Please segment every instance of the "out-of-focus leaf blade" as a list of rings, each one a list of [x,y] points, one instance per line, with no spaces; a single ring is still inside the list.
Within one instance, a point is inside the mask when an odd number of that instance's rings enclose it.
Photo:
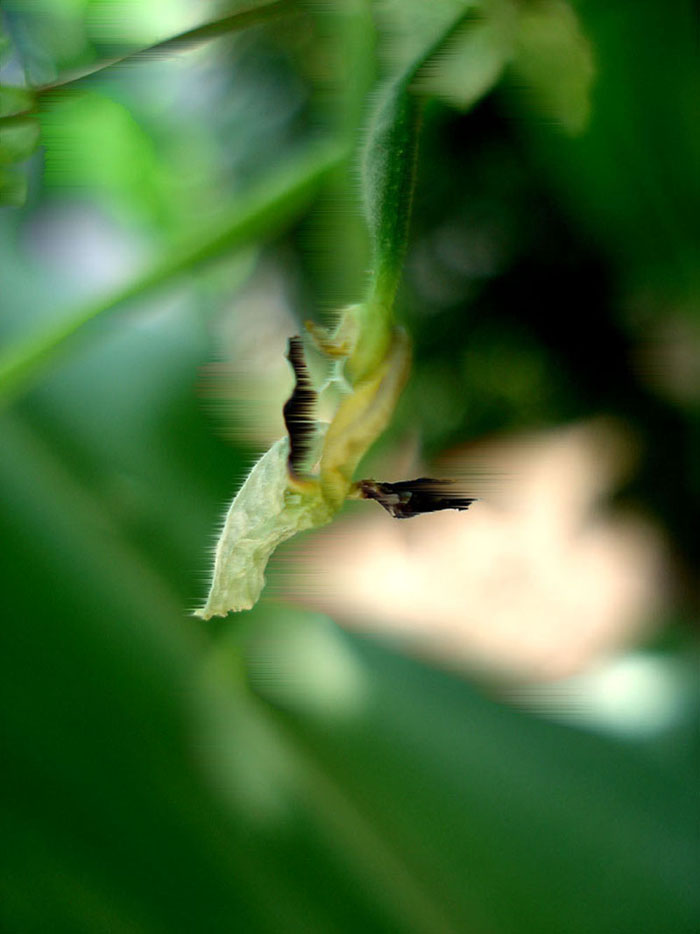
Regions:
[[[4,123],[0,129],[0,165],[20,162],[28,158],[35,150],[39,144],[40,130],[38,120],[32,117],[14,117]]]
[[[240,929],[253,932],[391,931],[392,927],[381,889],[368,886],[368,867],[340,851],[323,820],[330,815],[307,795],[315,780],[251,706],[234,664],[225,680],[207,664],[206,642],[151,565],[147,553],[135,551],[90,493],[86,492],[44,442],[21,419],[6,417],[2,421],[3,457],[0,463],[0,527],[9,558],[0,572],[6,624],[0,632],[0,665],[4,715],[0,729],[6,754],[3,766],[1,912],[3,930],[16,934],[53,930],[176,932]]]
[[[457,32],[427,74],[420,82],[421,89],[440,98],[452,106],[466,111],[488,93],[497,83],[514,52],[518,26],[517,8],[508,0],[493,0],[476,8],[473,21]]]
[[[401,853],[407,868],[442,906],[453,929],[525,934],[588,934],[591,930],[619,934],[689,934],[700,917],[700,901],[694,881],[700,850],[697,822],[700,804],[692,778],[647,759],[640,749],[544,721],[489,701],[461,680],[396,655],[373,642],[336,634],[329,648],[322,634],[331,624],[320,619],[298,620],[294,628],[280,620],[251,633],[248,655],[253,686],[281,714],[280,726],[330,778],[342,785],[349,801],[362,810],[387,845]]]
[[[428,37],[459,8],[472,16],[473,22],[456,34],[418,82],[421,89],[462,110],[467,110],[497,84],[507,66],[511,65],[518,82],[522,83],[534,108],[572,135],[584,129],[590,110],[590,95],[594,72],[591,46],[582,31],[575,12],[566,0],[536,0],[522,4],[506,0],[441,0],[430,4],[391,0],[380,6],[380,20],[383,24],[385,42],[392,56],[400,61],[408,60]]]
[[[582,31],[572,6],[563,0],[536,0],[521,7],[517,32],[517,53],[513,63],[514,74],[523,81],[535,107],[543,116],[552,120],[570,135],[578,134],[587,126],[591,105],[590,96],[595,71],[591,46]]]
[[[32,110],[35,104],[35,95],[33,90],[27,88],[7,85],[0,85],[0,117],[6,117]],[[0,124],[0,132],[2,132],[2,124]]]
[[[0,168],[0,204],[10,206],[17,207],[23,205],[26,199],[27,191],[27,181],[25,175],[19,170],[7,170]]]
[[[278,231],[292,217],[304,208],[322,181],[343,159],[345,153],[333,144],[317,148],[260,185],[226,212],[220,222],[192,235],[185,244],[174,250],[132,282],[101,300],[62,316],[54,326],[49,326],[9,347],[0,356],[0,400],[7,400],[39,376],[41,372],[85,326],[95,319],[176,280],[183,273],[228,251]]]
[[[41,134],[44,151],[43,185],[50,189],[84,190],[105,201],[122,215],[145,213],[153,218],[164,210],[161,176],[153,140],[126,107],[108,96],[89,90],[43,103],[41,115]]]

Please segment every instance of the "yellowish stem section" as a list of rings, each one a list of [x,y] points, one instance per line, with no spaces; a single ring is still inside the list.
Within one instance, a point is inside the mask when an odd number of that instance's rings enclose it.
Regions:
[[[388,351],[370,376],[355,383],[353,391],[342,400],[325,438],[320,461],[320,479],[323,496],[332,508],[339,509],[350,491],[354,472],[360,460],[388,425],[409,374],[411,358],[409,339],[403,329],[395,328],[391,334]]]

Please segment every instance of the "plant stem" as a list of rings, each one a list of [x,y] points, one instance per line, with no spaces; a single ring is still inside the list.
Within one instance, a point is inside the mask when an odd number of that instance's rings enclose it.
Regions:
[[[53,81],[35,88],[25,89],[34,95],[32,106],[10,116],[0,116],[0,125],[6,125],[10,119],[35,113],[37,109],[37,103],[43,98],[51,97],[79,82],[102,73],[117,65],[131,63],[172,53],[253,26],[267,22],[278,17],[291,14],[296,11],[293,0],[272,0],[272,2],[261,4],[248,9],[239,10],[229,15],[193,28],[144,48],[135,49],[128,52],[65,74]]]
[[[364,380],[378,367],[388,351],[395,325],[394,302],[400,279],[407,245],[417,162],[418,144],[423,102],[414,85],[421,71],[433,57],[441,52],[457,30],[473,17],[461,10],[438,34],[419,56],[407,64],[402,71],[387,82],[378,100],[368,129],[362,168],[365,213],[372,249],[371,278],[366,300],[358,309],[359,336],[356,348],[347,366],[347,373],[354,384]]]
[[[265,22],[282,15],[289,15],[295,9],[289,0],[272,0],[272,2],[237,11],[225,17],[209,22],[166,39],[146,48],[141,48],[87,67],[83,70],[68,74],[35,90],[40,95],[46,94],[102,72],[116,65],[133,62],[143,58],[156,57],[166,53],[176,52],[184,48],[217,38],[223,35]]]

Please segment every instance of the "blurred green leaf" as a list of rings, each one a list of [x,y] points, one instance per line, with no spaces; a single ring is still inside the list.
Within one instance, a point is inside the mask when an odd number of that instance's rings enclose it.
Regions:
[[[0,85],[0,117],[6,117],[32,110],[35,104],[35,93],[30,89],[5,85]]]
[[[462,110],[467,110],[490,91],[497,83],[514,52],[518,28],[517,8],[508,0],[492,0],[487,3],[475,6],[472,20],[455,35],[431,70],[420,82],[421,88]]]
[[[162,208],[162,193],[160,167],[152,140],[127,109],[120,103],[98,92],[82,91],[67,98],[44,103],[41,115],[41,131],[45,154],[44,184],[52,188],[82,188],[93,191],[122,212],[143,213],[151,220]]]
[[[345,153],[333,144],[324,144],[306,153],[242,198],[206,229],[191,234],[187,241],[130,283],[99,301],[70,312],[57,322],[7,348],[0,356],[0,400],[6,400],[39,376],[44,368],[63,350],[65,345],[91,321],[172,281],[189,270],[224,253],[257,239],[270,236],[304,208],[328,173],[342,162]]]
[[[583,34],[574,9],[564,0],[531,0],[520,4],[508,0],[441,0],[428,4],[406,0],[390,0],[379,8],[390,58],[404,61],[460,9],[470,16],[470,23],[456,34],[418,83],[421,88],[460,109],[467,110],[495,86],[509,64],[524,85],[530,102],[543,116],[553,120],[571,134],[583,130],[590,111],[590,93],[594,71],[591,46]]]
[[[22,117],[16,116],[4,121],[0,130],[0,165],[5,165],[23,161],[33,153],[39,144],[40,131],[38,119],[31,117]]]
[[[513,63],[514,73],[523,81],[537,111],[572,135],[582,132],[588,123],[591,107],[590,97],[595,70],[591,45],[583,33],[572,6],[564,0],[532,0],[522,5],[518,20],[516,53]]]
[[[195,930],[398,932],[488,930],[498,934],[587,934],[592,930],[617,934],[689,934],[698,915],[694,878],[699,846],[692,824],[698,797],[691,776],[646,760],[640,750],[542,721],[491,702],[459,678],[396,655],[378,643],[344,634],[325,618],[269,605],[251,614],[247,631],[234,628],[214,646],[187,618],[147,552],[125,538],[121,515],[108,512],[32,426],[32,409],[23,417],[3,416],[0,528],[8,559],[0,572],[6,617],[18,623],[2,627],[3,741],[11,753],[3,771],[2,921],[10,934],[56,930],[174,932]],[[200,471],[196,446],[190,459],[194,475]]]
[[[0,205],[4,205],[17,207],[23,205],[26,199],[27,191],[27,182],[26,177],[20,170],[10,170],[0,169]]]
[[[272,930],[288,915],[292,931],[301,926],[279,860],[264,858],[269,845],[264,834],[251,839],[254,822],[239,809],[226,808],[201,765],[211,704],[198,685],[198,662],[204,645],[144,555],[130,549],[115,525],[32,431],[16,420],[3,422],[4,451],[0,469],[0,485],[14,506],[0,518],[4,540],[12,555],[1,576],[13,586],[4,610],[18,625],[2,627],[3,702],[13,714],[2,723],[3,745],[11,744],[12,754],[3,771],[2,927],[11,932],[56,931],[221,931],[234,920],[248,930]],[[237,754],[246,757],[246,739]],[[30,554],[34,574],[28,574]]]
[[[481,930],[541,934],[608,932],[690,934],[700,909],[693,868],[700,857],[700,838],[689,822],[698,811],[698,792],[685,776],[645,760],[640,750],[533,718],[489,701],[466,683],[391,652],[374,641],[343,635],[326,619],[295,617],[280,612],[276,620],[250,630],[247,653],[253,687],[270,704],[281,730],[330,781],[341,787],[348,808],[356,808],[381,838],[384,847],[400,855],[402,870],[413,877],[415,889],[443,913],[438,930]],[[422,930],[419,914],[404,930]]]
[[[11,49],[11,45],[9,39],[6,35],[2,29],[0,29],[0,64],[2,64],[6,58]]]

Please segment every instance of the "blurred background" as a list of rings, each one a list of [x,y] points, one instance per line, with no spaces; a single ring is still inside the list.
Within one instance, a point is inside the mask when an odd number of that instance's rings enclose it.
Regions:
[[[360,473],[391,481],[429,474],[460,479],[480,498],[470,509],[395,522],[374,503],[350,503],[334,525],[291,541],[273,558],[263,599],[253,611],[204,624],[190,615],[206,593],[212,549],[223,511],[258,455],[284,431],[280,410],[293,382],[284,355],[287,337],[363,295],[368,255],[358,193],[358,149],[378,80],[399,67],[463,0],[242,4],[194,0],[3,0],[0,39],[0,539],[2,546],[2,930],[10,932],[474,932],[478,934],[690,934],[700,928],[700,860],[697,530],[700,494],[700,23],[691,1],[483,0],[473,21],[418,84],[426,100],[411,236],[397,312],[414,339],[414,371],[391,427]]]

